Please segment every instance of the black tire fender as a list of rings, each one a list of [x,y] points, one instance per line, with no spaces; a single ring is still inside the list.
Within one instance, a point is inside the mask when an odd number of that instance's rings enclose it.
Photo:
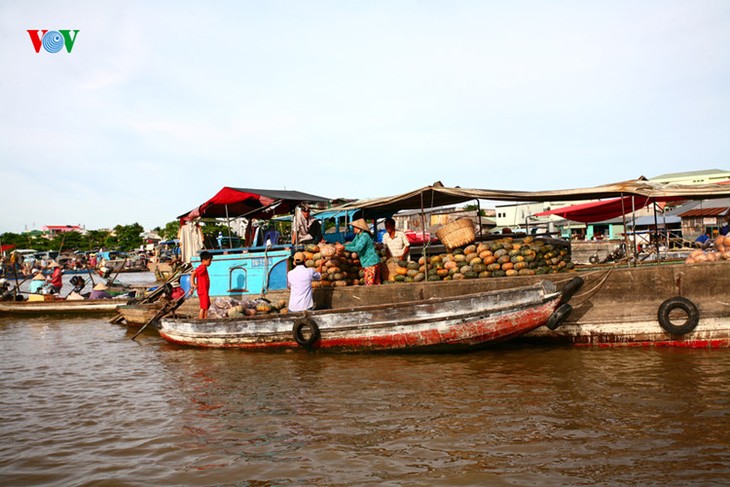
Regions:
[[[301,346],[310,349],[320,338],[320,331],[318,326],[310,317],[303,317],[296,320],[293,327],[293,336],[295,341]],[[309,336],[305,337],[303,331],[309,328]]]
[[[546,326],[551,330],[555,330],[565,321],[572,311],[572,307],[570,304],[564,303],[557,308],[552,314],[547,321]]]
[[[699,322],[699,311],[696,305],[690,300],[680,296],[666,299],[660,306],[658,312],[658,320],[662,328],[669,333],[675,335],[681,335],[689,333],[695,329]],[[680,309],[687,314],[687,319],[683,324],[679,325],[674,324],[670,319],[670,313],[676,309]]]
[[[565,284],[561,290],[561,303],[567,303],[573,296],[584,284],[584,280],[580,277],[575,277]]]

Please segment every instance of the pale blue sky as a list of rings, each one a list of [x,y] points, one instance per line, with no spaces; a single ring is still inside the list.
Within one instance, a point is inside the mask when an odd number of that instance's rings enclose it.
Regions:
[[[98,1],[0,1],[0,233],[50,224],[82,224],[91,229],[137,222],[148,228],[163,224],[209,198],[223,186],[295,189],[329,197],[377,197],[406,191],[437,181],[464,187],[530,190],[591,186],[630,178],[701,169],[730,169],[730,1],[366,1]],[[26,29],[80,29],[72,53],[35,52]]]

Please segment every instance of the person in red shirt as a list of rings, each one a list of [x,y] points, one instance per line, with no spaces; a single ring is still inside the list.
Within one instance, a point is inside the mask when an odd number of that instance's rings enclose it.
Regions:
[[[200,254],[201,263],[193,272],[191,276],[191,287],[193,291],[197,290],[200,304],[199,319],[206,319],[210,305],[210,299],[209,295],[210,281],[207,269],[210,265],[212,261],[212,254],[207,251],[202,251]]]
[[[49,269],[53,269],[52,274],[48,279],[51,289],[55,294],[59,294],[63,284],[62,277],[62,270],[59,265],[59,264],[54,261],[49,265]]]

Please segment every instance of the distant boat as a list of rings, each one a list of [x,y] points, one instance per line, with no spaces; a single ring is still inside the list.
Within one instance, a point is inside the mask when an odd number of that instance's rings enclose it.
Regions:
[[[55,315],[62,314],[110,314],[115,312],[120,303],[119,299],[83,300],[78,300],[52,299],[45,301],[0,301],[0,315],[7,314],[51,314]]]

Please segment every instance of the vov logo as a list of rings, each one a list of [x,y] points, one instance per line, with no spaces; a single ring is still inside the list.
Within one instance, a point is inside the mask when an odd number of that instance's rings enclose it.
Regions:
[[[36,53],[39,53],[42,46],[48,53],[58,53],[65,46],[68,53],[71,53],[79,30],[27,30]],[[73,31],[73,37],[71,34]]]

